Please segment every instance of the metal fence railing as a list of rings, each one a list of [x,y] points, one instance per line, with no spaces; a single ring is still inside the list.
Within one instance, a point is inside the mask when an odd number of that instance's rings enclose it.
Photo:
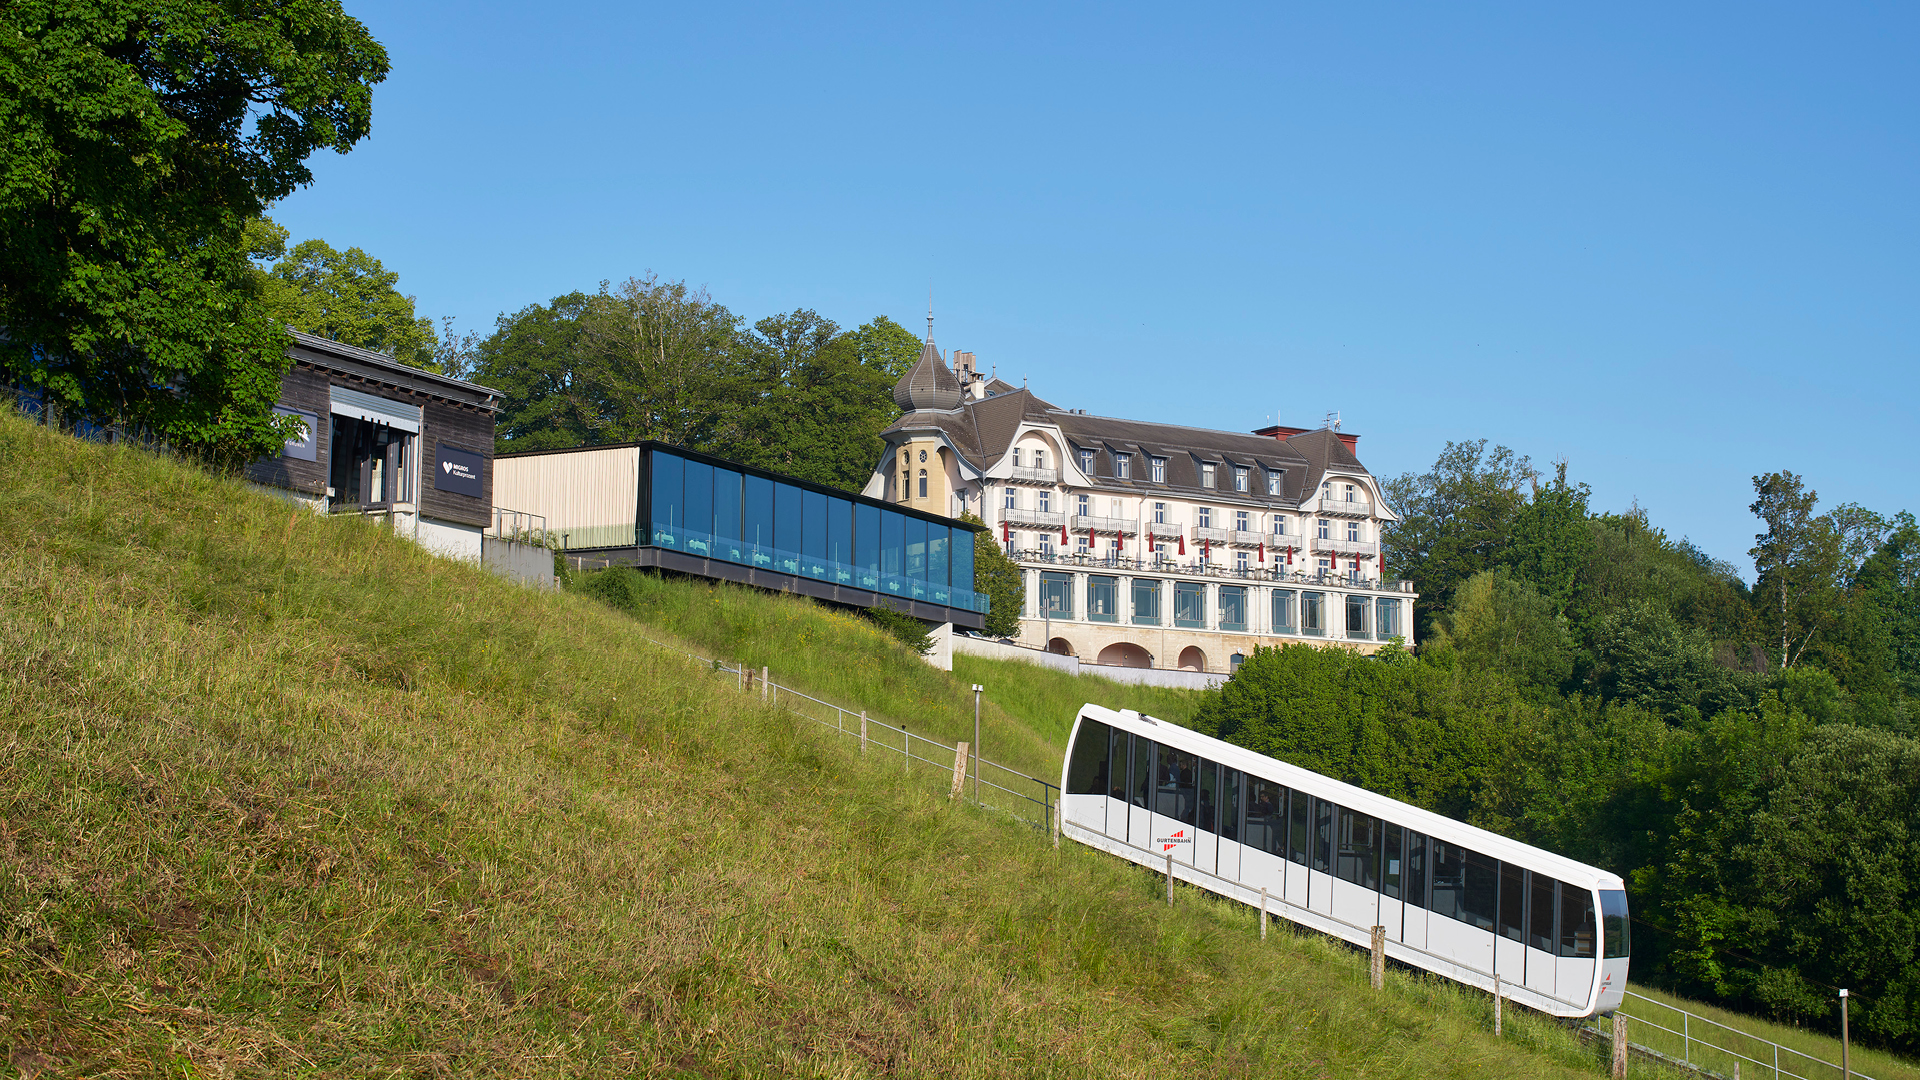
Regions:
[[[1843,1066],[1629,990],[1619,1012],[1630,1021],[1629,1047],[1639,1054],[1706,1075],[1724,1077],[1740,1076],[1744,1080],[1842,1080],[1843,1076],[1869,1080],[1873,1078],[1854,1066],[1843,1072]],[[1611,1033],[1596,1024],[1591,1029],[1605,1039],[1611,1039]]]

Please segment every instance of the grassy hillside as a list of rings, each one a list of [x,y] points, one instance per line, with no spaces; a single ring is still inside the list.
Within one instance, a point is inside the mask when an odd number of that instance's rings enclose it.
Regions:
[[[1246,910],[1189,893],[1169,911],[1153,877],[962,807],[858,758],[671,655],[638,642],[632,620],[583,596],[528,592],[426,554],[357,520],[325,520],[141,453],[82,445],[0,414],[0,911],[0,1043],[21,1075],[816,1076],[1595,1076],[1597,1059],[1554,1023],[1513,1017],[1503,1041],[1489,1036],[1485,998],[1396,973],[1383,995],[1366,990],[1363,958],[1319,938],[1280,931],[1261,943]],[[910,700],[911,688],[870,664],[845,676],[848,696]]]

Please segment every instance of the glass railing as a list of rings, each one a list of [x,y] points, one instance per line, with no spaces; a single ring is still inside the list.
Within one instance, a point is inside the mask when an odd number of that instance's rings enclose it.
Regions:
[[[650,545],[731,563],[830,582],[866,590],[984,614],[989,611],[989,599],[986,595],[911,576],[848,564],[811,555],[656,523],[649,534]]]

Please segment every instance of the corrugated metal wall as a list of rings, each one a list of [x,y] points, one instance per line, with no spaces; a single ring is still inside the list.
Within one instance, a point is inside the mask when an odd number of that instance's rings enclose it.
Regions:
[[[494,459],[494,499],[497,507],[545,516],[550,533],[566,535],[566,545],[572,549],[634,545],[639,476],[639,448],[623,447]]]

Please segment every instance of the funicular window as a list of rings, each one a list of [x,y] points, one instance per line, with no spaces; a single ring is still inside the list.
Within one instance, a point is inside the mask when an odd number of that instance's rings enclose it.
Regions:
[[[1386,897],[1398,899],[1402,897],[1403,857],[1403,843],[1404,831],[1402,827],[1389,824],[1384,826],[1381,890]]]
[[[1241,823],[1244,789],[1243,774],[1237,770],[1223,768],[1222,779],[1223,791],[1220,834],[1223,839],[1237,842],[1241,835]]]
[[[1272,781],[1250,776],[1246,780],[1246,822],[1243,843],[1258,850],[1282,858],[1286,857],[1285,839],[1286,827],[1285,814],[1287,789]]]
[[[1335,873],[1338,878],[1375,891],[1379,888],[1379,866],[1381,850],[1381,826],[1377,819],[1344,809],[1339,815]]]
[[[1524,941],[1525,883],[1525,870],[1516,865],[1502,862],[1500,866],[1500,892],[1498,904],[1499,918],[1498,934],[1516,941]]]
[[[1559,956],[1590,959],[1595,957],[1596,929],[1592,894],[1567,885],[1561,889],[1559,939],[1560,943]]]
[[[1324,873],[1331,872],[1336,818],[1340,809],[1330,801],[1316,798],[1314,809],[1314,829],[1311,868]]]
[[[1407,835],[1407,870],[1405,886],[1406,901],[1414,906],[1423,908],[1427,906],[1426,888],[1428,879],[1427,854],[1427,836],[1409,831]]]
[[[1623,958],[1630,956],[1629,918],[1626,893],[1618,890],[1604,890],[1600,892],[1604,939],[1604,958]]]
[[[1499,888],[1499,861],[1465,849],[1465,884],[1461,920],[1481,929],[1490,930],[1494,928]]]
[[[1126,803],[1126,780],[1132,735],[1114,728],[1111,735],[1111,747],[1109,758],[1108,780],[1106,790],[1109,797]],[[1124,829],[1111,830],[1124,834]],[[1116,823],[1110,821],[1110,826]]]
[[[1145,809],[1151,806],[1155,787],[1153,777],[1155,757],[1157,747],[1153,741],[1138,737],[1134,744],[1132,763],[1131,805]]]
[[[1430,908],[1434,913],[1461,921],[1469,921],[1464,914],[1464,897],[1466,870],[1464,849],[1435,839],[1430,845],[1432,885]]]
[[[1111,730],[1105,723],[1083,718],[1075,740],[1068,770],[1068,794],[1104,794],[1109,789],[1107,784],[1109,742]]]
[[[1551,953],[1555,942],[1554,923],[1556,908],[1556,894],[1559,884],[1556,880],[1538,873],[1530,873],[1529,918],[1526,943],[1529,947]]]
[[[1309,840],[1311,832],[1311,812],[1312,796],[1294,789],[1291,793],[1291,801],[1288,855],[1292,861],[1303,866],[1309,864]]]
[[[1197,818],[1195,823],[1199,829],[1218,834],[1221,805],[1219,772],[1221,766],[1201,757],[1198,768]]]
[[[1196,789],[1198,760],[1195,754],[1170,747],[1162,747],[1156,767],[1157,791],[1154,808],[1156,812],[1188,825],[1194,825],[1197,806]]]

